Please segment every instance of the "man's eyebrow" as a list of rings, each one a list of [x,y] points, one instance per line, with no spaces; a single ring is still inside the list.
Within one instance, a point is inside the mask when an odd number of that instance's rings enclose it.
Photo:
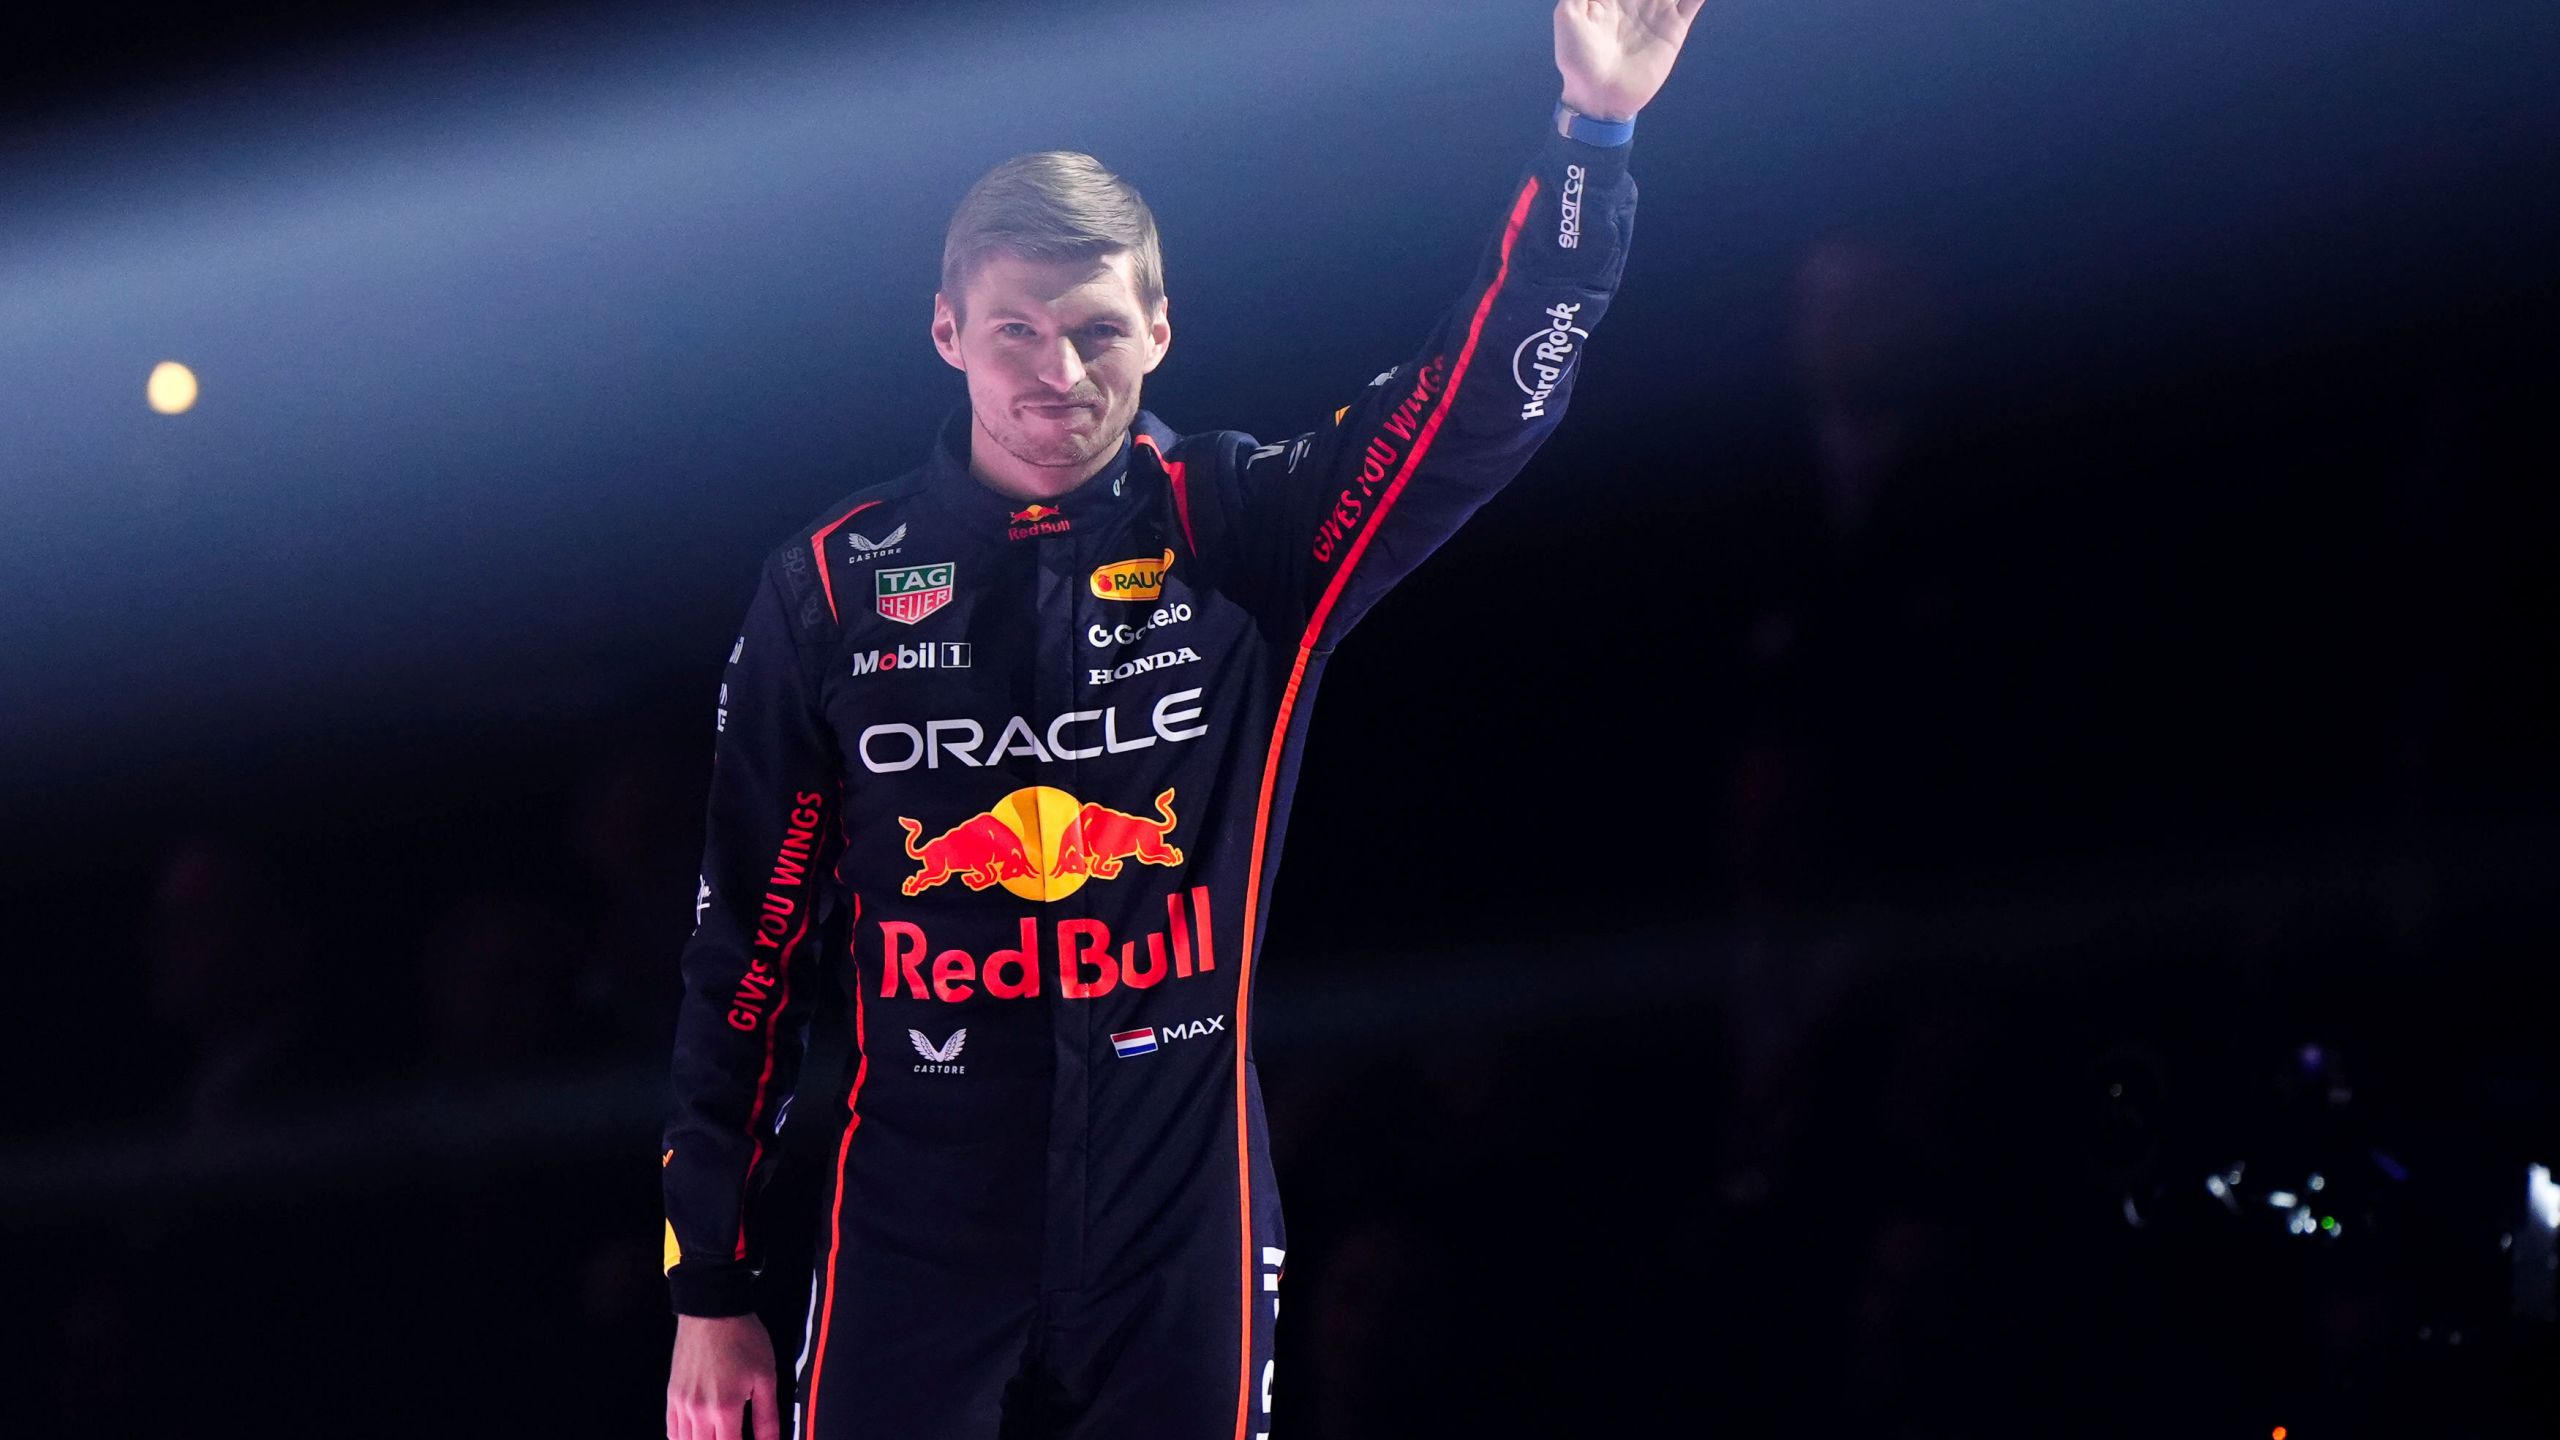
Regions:
[[[1083,313],[1077,323],[1090,324],[1107,321],[1127,327],[1138,322],[1138,317],[1135,311],[1115,300],[1101,303]]]
[[[1087,310],[1068,312],[1077,317],[1071,323],[1078,326],[1107,321],[1127,327],[1139,322],[1135,312],[1115,302],[1105,302]],[[1014,320],[1035,323],[1050,317],[1046,314],[1036,314],[1003,304],[990,306],[982,312],[982,317],[990,322]]]

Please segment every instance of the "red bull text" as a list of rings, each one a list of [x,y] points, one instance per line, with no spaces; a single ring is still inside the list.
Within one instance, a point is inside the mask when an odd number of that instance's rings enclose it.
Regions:
[[[1060,920],[1055,927],[1057,994],[1070,1001],[1097,998],[1125,985],[1140,990],[1215,971],[1210,893],[1204,885],[1167,896],[1168,927],[1114,947],[1111,931],[1103,921],[1087,918]],[[982,959],[958,948],[934,952],[921,925],[905,921],[880,921],[882,1000],[902,998],[956,1003],[970,999],[982,988],[993,999],[1037,998],[1041,992],[1043,968],[1038,920],[1027,916],[1019,921],[1019,947],[993,951]]]

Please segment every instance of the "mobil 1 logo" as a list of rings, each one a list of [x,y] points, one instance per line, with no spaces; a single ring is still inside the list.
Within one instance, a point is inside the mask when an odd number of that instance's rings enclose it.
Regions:
[[[970,668],[972,647],[968,642],[928,642],[855,653],[851,658],[850,673],[856,677],[896,671]]]

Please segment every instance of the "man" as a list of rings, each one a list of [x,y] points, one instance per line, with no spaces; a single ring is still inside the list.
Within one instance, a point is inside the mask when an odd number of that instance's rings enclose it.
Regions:
[[[781,1427],[772,1346],[752,1312],[758,1251],[747,1208],[769,1174],[832,919],[850,924],[841,967],[859,1044],[802,1347],[796,1427],[810,1437],[1230,1437],[1269,1433],[1273,1327],[1286,1251],[1249,1044],[1253,973],[1309,709],[1325,658],[1358,617],[1521,467],[1560,419],[1579,354],[1619,278],[1636,194],[1625,162],[1635,114],[1659,90],[1703,0],[1566,0],[1554,13],[1563,102],[1474,279],[1424,348],[1312,432],[1269,447],[1230,431],[1180,437],[1137,406],[1170,341],[1155,223],[1137,193],[1082,155],[1026,155],[982,178],[952,219],[931,329],[936,349],[966,376],[969,401],[923,469],[850,496],[773,555],[728,662],[696,933],[687,947],[664,1172],[667,1265],[678,1322],[666,1418],[674,1440],[775,1440]]]

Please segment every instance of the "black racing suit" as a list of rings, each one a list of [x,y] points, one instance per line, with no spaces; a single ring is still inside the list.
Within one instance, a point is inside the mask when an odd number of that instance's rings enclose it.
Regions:
[[[1272,1333],[1285,1246],[1249,1040],[1255,965],[1311,706],[1326,657],[1359,616],[1513,476],[1559,423],[1580,352],[1621,273],[1636,198],[1626,153],[1550,135],[1512,196],[1476,276],[1421,350],[1311,432],[1271,446],[1232,431],[1179,436],[1142,411],[1116,465],[1051,505],[1010,502],[970,477],[965,410],[923,468],[849,496],[769,558],[724,679],[697,928],[686,948],[663,1169],[670,1284],[681,1314],[746,1314],[760,1252],[749,1206],[770,1173],[816,990],[830,970],[848,995],[859,1050],[851,1074],[820,1088],[847,1109],[798,1379],[803,1433],[816,1437],[1253,1436],[1270,1430]]]

